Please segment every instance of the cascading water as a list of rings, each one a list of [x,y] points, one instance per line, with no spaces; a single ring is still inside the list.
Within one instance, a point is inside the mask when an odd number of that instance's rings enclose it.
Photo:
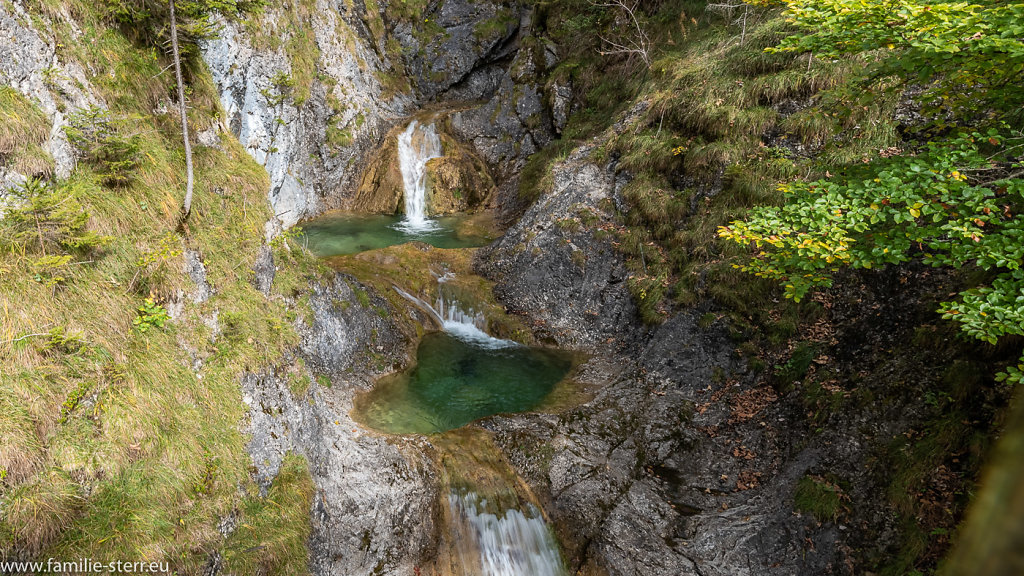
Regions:
[[[394,286],[396,291],[429,316],[442,331],[425,333],[417,348],[416,362],[409,370],[381,379],[371,391],[356,398],[354,415],[358,421],[372,428],[391,433],[431,434],[460,427],[480,418],[507,412],[522,412],[539,406],[572,368],[573,357],[561,351],[528,346],[490,336],[480,327],[485,325],[484,315],[461,305],[442,282],[439,287],[440,296],[434,306]]]
[[[451,277],[445,276],[438,279],[438,295],[433,306],[419,298],[395,287],[398,293],[431,315],[440,325],[442,330],[458,338],[483,348],[496,349],[521,346],[514,341],[496,338],[486,333],[486,316],[470,307],[465,309],[459,301],[446,295],[445,284]]]
[[[435,223],[427,217],[426,187],[427,183],[427,164],[429,160],[440,157],[442,152],[440,140],[433,124],[422,125],[414,119],[398,137],[397,150],[400,171],[403,179],[405,210],[405,218],[400,225],[405,229],[412,232],[432,230]]]
[[[456,550],[465,575],[496,576],[565,576],[566,572],[556,542],[539,513],[531,506],[528,515],[517,509],[506,510],[501,516],[486,511],[486,500],[481,501],[476,494],[470,492],[462,494],[448,494],[449,508],[452,516]]]

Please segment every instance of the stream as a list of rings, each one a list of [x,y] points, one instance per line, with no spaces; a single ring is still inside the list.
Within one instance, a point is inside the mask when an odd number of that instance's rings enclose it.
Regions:
[[[364,427],[386,434],[425,435],[435,439],[438,465],[452,467],[451,461],[463,462],[447,472],[442,506],[447,509],[447,526],[440,539],[447,543],[451,573],[467,576],[560,576],[566,573],[559,546],[532,494],[523,494],[518,478],[490,442],[473,440],[475,433],[461,434],[472,422],[492,415],[537,410],[571,372],[575,362],[574,354],[556,349],[526,345],[513,340],[494,337],[488,331],[488,320],[470,294],[454,289],[452,272],[423,269],[433,298],[423,293],[414,294],[397,285],[403,279],[389,278],[396,293],[431,320],[417,346],[414,366],[380,379],[371,390],[355,396],[352,417]],[[378,250],[386,260],[388,251],[410,242],[421,242],[452,253],[485,245],[491,240],[485,235],[460,233],[466,214],[431,218],[430,161],[445,155],[434,124],[412,121],[397,136],[397,158],[402,178],[403,215],[335,213],[302,224],[306,245],[323,259]],[[470,460],[485,459],[492,463],[487,482],[474,476],[473,465],[464,463],[468,454]],[[332,264],[344,270],[344,260],[333,259]]]
[[[428,220],[431,227],[417,230],[410,229],[404,217],[393,215],[332,213],[302,225],[304,241],[309,249],[317,256],[324,257],[355,254],[416,241],[444,249],[481,247],[491,242],[487,237],[461,231],[462,226],[467,219],[463,216],[455,215]]]

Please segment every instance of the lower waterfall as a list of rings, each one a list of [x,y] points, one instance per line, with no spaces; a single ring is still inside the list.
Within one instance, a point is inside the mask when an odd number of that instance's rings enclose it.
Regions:
[[[473,492],[459,494],[451,493],[448,498],[449,509],[452,516],[456,549],[464,575],[495,576],[563,576],[567,574],[555,539],[537,510],[529,506],[529,516],[519,509],[509,509],[499,515],[486,511],[487,501],[481,499]]]

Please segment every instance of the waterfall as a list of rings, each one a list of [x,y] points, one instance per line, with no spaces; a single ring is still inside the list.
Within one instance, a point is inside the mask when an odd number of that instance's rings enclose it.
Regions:
[[[452,514],[456,548],[465,575],[496,576],[567,576],[556,542],[536,509],[530,506],[530,517],[516,509],[507,510],[500,517],[485,510],[486,500],[481,501],[476,494],[470,492],[459,495],[449,494],[449,508]]]
[[[427,161],[441,156],[441,144],[433,124],[421,125],[414,119],[398,137],[397,152],[403,181],[405,208],[405,218],[401,226],[411,232],[431,230],[434,224],[427,216],[426,186],[427,182]]]
[[[437,323],[442,330],[462,340],[470,342],[484,348],[495,349],[515,347],[520,345],[514,341],[496,338],[488,334],[485,330],[487,325],[486,316],[470,307],[464,308],[458,300],[446,295],[445,283],[450,277],[441,277],[438,283],[438,295],[433,306],[394,285],[394,289],[402,296],[430,315]]]

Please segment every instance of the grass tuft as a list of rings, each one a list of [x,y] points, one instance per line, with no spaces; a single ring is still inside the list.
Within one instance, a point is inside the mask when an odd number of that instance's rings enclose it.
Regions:
[[[10,86],[0,86],[0,158],[14,153],[25,154],[28,147],[41,145],[49,139],[50,124],[48,119],[41,109]]]
[[[819,476],[806,475],[799,480],[794,495],[794,506],[797,511],[811,514],[820,522],[835,522],[843,510],[843,500],[848,499],[843,492],[838,483],[831,481]]]

